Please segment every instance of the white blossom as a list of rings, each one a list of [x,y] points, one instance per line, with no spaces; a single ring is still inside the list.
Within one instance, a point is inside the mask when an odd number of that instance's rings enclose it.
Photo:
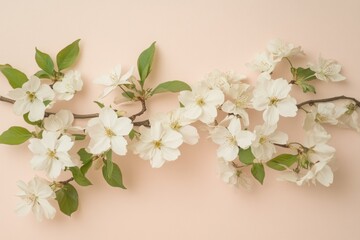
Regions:
[[[131,84],[131,82],[129,81],[132,76],[134,68],[132,66],[129,70],[129,71],[122,75],[122,69],[121,65],[117,65],[110,73],[109,75],[104,75],[94,81],[95,83],[100,84],[106,86],[106,87],[103,92],[100,96],[99,98],[103,98],[106,96],[120,85],[127,84]]]
[[[239,186],[239,185],[249,190],[252,186],[252,182],[250,178],[244,173],[236,169],[232,164],[232,162],[224,161],[223,159],[219,159],[218,161],[218,165],[219,175],[223,182],[234,185],[235,186]]]
[[[250,85],[243,83],[239,84],[233,84],[230,89],[229,94],[231,98],[231,100],[226,100],[222,106],[221,107],[221,108],[224,112],[234,114],[240,116],[246,128],[247,127],[249,126],[249,118],[248,114],[246,110],[247,109],[252,107],[251,101],[252,97],[252,93],[253,92],[249,91]]]
[[[101,111],[98,118],[93,118],[88,122],[87,131],[91,139],[88,148],[90,153],[95,154],[100,154],[110,149],[114,151],[117,155],[125,155],[127,152],[127,142],[124,137],[129,134],[133,127],[131,120],[127,117],[122,117],[118,118],[118,116],[114,110],[108,107],[104,107]]]
[[[270,41],[268,45],[267,46],[267,50],[273,55],[275,59],[283,59],[281,58],[289,57],[302,53],[302,51],[300,46],[295,46],[295,45],[291,43],[287,43],[283,41],[278,39],[273,39],[275,40]]]
[[[339,64],[334,60],[329,60],[323,59],[320,55],[317,64],[308,64],[310,65],[310,69],[315,72],[315,75],[317,79],[325,81],[332,81],[336,82],[341,81],[347,79],[342,75],[340,73],[341,69],[341,65]]]
[[[161,121],[164,126],[172,129],[178,132],[182,135],[183,139],[184,142],[188,144],[193,145],[197,143],[199,139],[199,135],[196,128],[195,127],[190,125],[193,121],[186,118],[185,119],[184,113],[185,109],[183,108],[177,108],[177,109],[170,112],[164,117],[158,121]]]
[[[236,84],[240,82],[246,78],[245,75],[236,74],[236,73],[232,71],[224,72],[216,70],[214,71],[209,73],[205,78],[203,82],[210,90],[214,89],[218,89],[224,92],[224,93],[228,93],[231,88],[231,84]]]
[[[80,72],[71,70],[66,73],[65,74],[61,80],[62,81],[58,81],[54,84],[53,88],[57,95],[57,99],[69,101],[73,98],[75,93],[82,90],[83,85],[83,81],[82,81]]]
[[[134,144],[134,153],[139,155],[142,159],[146,160],[150,160],[150,163],[153,168],[159,168],[167,161],[173,161],[177,159],[180,155],[179,147],[183,142],[183,138],[181,134],[173,129],[164,127],[161,122],[157,121],[156,122],[152,121],[151,124],[151,128],[147,128],[143,126],[140,127],[140,135],[139,141]]]
[[[71,128],[74,118],[73,114],[68,110],[61,110],[55,114],[53,114],[48,117],[44,118],[44,126],[45,130],[49,131],[56,132],[64,133],[67,129]]]
[[[358,113],[359,107],[352,101],[346,101],[346,102],[341,105],[342,106],[337,107],[338,123],[339,121],[340,126],[346,126],[354,129],[358,132],[360,132],[360,124],[359,111]]]
[[[184,106],[185,111],[184,112],[184,116],[192,120],[199,120],[207,124],[212,123],[217,115],[217,107],[221,105],[224,101],[224,96],[223,92],[217,89],[209,90],[205,85],[199,85],[191,91],[184,91],[180,92],[179,96],[179,100]]]
[[[50,204],[48,200],[55,198],[55,194],[47,182],[42,179],[35,177],[27,184],[20,180],[17,184],[21,191],[16,195],[21,198],[21,202],[17,205],[16,209],[17,215],[23,216],[27,214],[31,211],[34,213],[38,221],[42,221],[44,216],[47,219],[53,219],[56,213],[56,209]]]
[[[340,113],[338,112],[337,111],[336,106],[334,103],[328,102],[326,103],[318,103],[315,108],[312,108],[311,112],[307,113],[306,116],[304,124],[304,129],[307,130],[311,130],[315,125],[327,123],[327,124],[336,125],[338,122],[337,118],[338,118]]]
[[[217,151],[217,156],[224,159],[226,161],[233,161],[238,156],[239,148],[240,147],[243,149],[247,149],[255,138],[254,134],[249,131],[241,129],[241,125],[240,120],[236,117],[232,116],[226,121],[230,123],[227,127],[220,125],[216,126],[211,132],[211,138],[216,144],[220,145]]]
[[[277,79],[275,80],[264,78],[259,79],[255,89],[253,93],[254,96],[252,100],[253,106],[256,110],[260,111],[264,110],[263,114],[263,118],[266,123],[270,125],[273,125],[277,123],[279,119],[279,115],[286,117],[292,117],[296,116],[297,111],[296,100],[289,95],[291,89],[291,85],[284,79]]]
[[[59,138],[60,134],[59,132],[50,132],[44,131],[42,134],[42,139],[30,139],[29,148],[34,155],[31,161],[32,169],[39,170],[45,170],[49,178],[56,179],[60,175],[61,171],[65,169],[65,167],[70,167],[75,166],[71,159],[68,151],[73,147],[74,143],[69,136],[64,135]]]
[[[277,132],[275,131],[277,127],[276,125],[263,125],[261,126],[257,126],[254,128],[254,132],[256,137],[251,146],[251,148],[252,152],[257,159],[266,161],[271,159],[274,154],[275,152],[276,154],[276,149],[274,144],[286,144],[288,140],[288,135],[282,132]]]
[[[271,74],[279,61],[278,59],[274,59],[272,55],[266,52],[265,52],[258,54],[253,61],[246,65],[255,71],[262,73],[264,73]]]
[[[52,101],[54,98],[54,92],[49,86],[45,84],[41,84],[41,80],[35,76],[31,76],[29,81],[25,82],[21,88],[17,88],[9,92],[9,96],[15,101],[13,108],[15,114],[20,115],[24,114],[29,113],[28,117],[30,121],[34,122],[43,119],[45,112],[46,106],[44,101]]]

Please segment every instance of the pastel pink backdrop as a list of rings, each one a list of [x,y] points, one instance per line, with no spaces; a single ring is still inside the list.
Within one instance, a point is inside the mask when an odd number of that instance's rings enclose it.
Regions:
[[[126,68],[136,64],[137,55],[153,41],[157,40],[157,50],[154,70],[148,84],[177,79],[194,83],[214,69],[227,70],[231,69],[249,75],[254,82],[254,74],[244,66],[258,52],[263,51],[268,41],[276,37],[302,45],[309,59],[315,60],[320,52],[326,58],[336,58],[343,66],[343,72],[349,80],[338,84],[317,84],[319,97],[345,94],[359,98],[360,14],[360,2],[356,0],[350,1],[293,1],[289,0],[257,1],[159,1],[78,1],[62,0],[8,1],[2,0],[0,10],[0,63],[9,63],[29,74],[34,73],[37,69],[34,59],[34,46],[53,55],[60,49],[77,38],[81,38],[81,56],[75,68],[81,71],[85,84],[84,91],[77,96],[72,103],[63,103],[55,109],[69,108],[78,113],[97,112],[97,107],[91,103],[100,94],[100,88],[91,81],[120,62]],[[38,223],[32,215],[24,218],[17,217],[13,210],[16,204],[17,180],[21,179],[27,181],[34,175],[29,163],[31,156],[26,144],[18,147],[0,145],[1,160],[0,183],[1,194],[0,217],[0,239],[50,239],[54,240],[73,239],[202,239],[206,240],[229,239],[300,239],[355,240],[360,239],[360,158],[360,135],[352,131],[329,127],[329,131],[334,136],[330,143],[337,148],[337,160],[334,184],[329,189],[321,186],[299,187],[292,184],[276,181],[276,175],[270,170],[263,187],[258,184],[250,192],[224,184],[217,176],[215,145],[208,140],[203,133],[199,145],[183,147],[180,159],[159,169],[151,169],[149,163],[131,155],[116,159],[122,169],[127,190],[111,188],[104,181],[99,171],[91,171],[90,177],[94,185],[86,188],[79,187],[80,209],[70,218],[59,213],[54,220]],[[154,98],[150,103],[150,115],[177,107],[176,96],[166,95]],[[21,118],[12,114],[11,105],[0,103],[1,114],[0,132],[11,126],[22,124]],[[282,130],[289,132],[291,139],[300,139],[302,115],[295,120],[281,120]],[[0,94],[4,96],[10,88],[2,75]],[[312,95],[305,96],[295,89],[295,94],[304,100]],[[299,58],[298,63],[307,62]],[[77,121],[81,126],[85,121]]]

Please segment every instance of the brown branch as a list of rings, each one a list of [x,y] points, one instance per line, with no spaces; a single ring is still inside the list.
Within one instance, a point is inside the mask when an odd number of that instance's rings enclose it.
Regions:
[[[145,99],[141,98],[139,98],[140,103],[141,101],[142,108],[139,112],[129,117],[133,122],[136,118],[137,117],[142,115],[147,110],[146,106]]]
[[[0,96],[0,101],[6,102],[12,104],[16,103],[14,102],[16,101],[2,96]]]
[[[305,101],[298,104],[297,103],[297,107],[299,110],[302,106],[306,105],[310,105],[311,106],[315,104],[316,103],[331,102],[329,101],[343,100],[343,99],[347,100],[351,100],[355,102],[358,107],[360,107],[360,101],[355,98],[351,97],[349,97],[342,95],[343,96],[330,97],[332,98],[317,99]]]
[[[64,181],[60,181],[59,183],[64,185],[69,183],[70,182],[74,180],[74,178],[72,177]]]
[[[136,126],[141,126],[150,127],[150,123],[149,120],[145,120],[143,121],[133,122],[133,125]]]

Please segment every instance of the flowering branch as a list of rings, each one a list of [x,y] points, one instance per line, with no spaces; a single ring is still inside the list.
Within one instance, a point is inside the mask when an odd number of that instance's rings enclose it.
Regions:
[[[321,103],[334,101],[339,100],[351,100],[355,102],[358,107],[360,107],[360,101],[355,98],[351,97],[349,97],[342,95],[343,96],[329,97],[331,98],[318,99],[310,100],[302,102],[296,105],[299,109],[303,106],[309,104],[307,105],[311,105],[310,106],[315,104],[316,103]]]

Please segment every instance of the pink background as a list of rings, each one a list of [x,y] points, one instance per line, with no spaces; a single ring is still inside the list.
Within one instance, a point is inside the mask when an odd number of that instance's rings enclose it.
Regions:
[[[263,51],[268,41],[276,37],[302,45],[307,55],[307,59],[315,60],[320,52],[326,58],[336,58],[343,66],[343,73],[349,78],[346,82],[335,84],[317,84],[319,97],[345,94],[359,98],[360,14],[360,1],[307,0],[303,1],[280,0],[270,1],[210,1],[144,1],[76,1],[64,0],[8,1],[2,0],[0,10],[0,63],[9,63],[29,74],[34,73],[37,69],[34,59],[34,46],[54,56],[58,50],[76,39],[81,38],[81,55],[76,68],[81,71],[85,84],[84,91],[76,97],[75,102],[59,105],[80,113],[97,112],[97,107],[91,103],[100,93],[99,87],[92,84],[92,80],[120,63],[126,68],[136,64],[137,55],[153,41],[157,40],[157,50],[154,70],[148,84],[177,79],[189,82],[196,82],[213,69],[232,70],[254,76],[245,66],[257,52]],[[116,159],[123,171],[127,191],[109,187],[103,180],[100,171],[91,170],[90,177],[94,185],[86,188],[78,187],[80,198],[80,209],[70,218],[58,212],[55,220],[38,223],[32,215],[20,219],[14,213],[14,208],[18,200],[15,195],[17,191],[16,182],[20,179],[27,181],[34,175],[29,163],[31,156],[26,144],[18,147],[0,145],[2,167],[0,173],[1,202],[0,207],[0,239],[159,239],[207,239],[300,239],[355,240],[360,239],[360,160],[360,135],[352,131],[328,127],[333,137],[330,144],[337,148],[337,160],[334,184],[329,189],[321,186],[300,187],[287,183],[276,181],[274,172],[268,171],[264,187],[257,184],[251,192],[225,185],[217,176],[215,146],[203,135],[199,145],[182,147],[183,152],[180,159],[159,169],[151,169],[149,163],[131,155]],[[152,113],[169,110],[177,106],[175,95],[165,95],[154,98],[150,103]],[[0,102],[1,116],[0,132],[11,126],[22,124],[21,118],[12,114],[11,106]],[[295,120],[281,120],[282,129],[288,132],[291,139],[298,139],[302,115]],[[1,75],[0,94],[4,96],[10,88]],[[311,97],[302,95],[296,89],[294,94],[304,99]]]

